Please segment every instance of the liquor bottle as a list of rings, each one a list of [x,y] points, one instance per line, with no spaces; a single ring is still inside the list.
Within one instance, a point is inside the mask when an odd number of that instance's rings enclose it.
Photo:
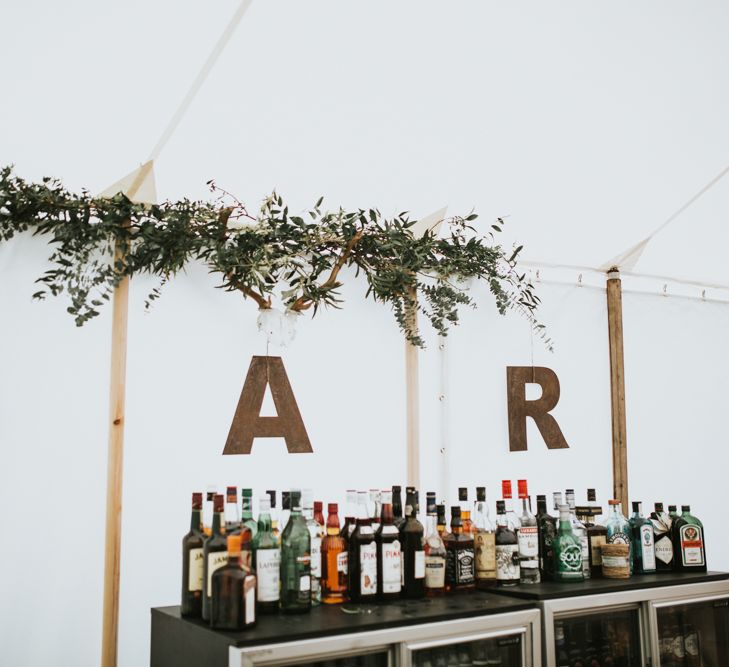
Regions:
[[[517,533],[520,565],[520,583],[527,584],[540,583],[539,560],[539,540],[537,519],[530,510],[527,480],[518,480],[518,491],[519,497],[522,502],[522,513],[519,518],[520,526]]]
[[[498,500],[497,504],[497,525],[495,537],[496,550],[497,582],[498,586],[509,586],[518,584],[520,579],[520,571],[518,551],[518,540],[516,532],[506,514],[505,500]]]
[[[656,502],[654,506],[654,511],[650,514],[650,519],[654,529],[655,543],[656,567],[657,572],[670,572],[673,570],[674,562],[673,546],[671,536],[671,529],[672,521],[668,514],[664,511],[663,503]]]
[[[597,522],[597,517],[601,515],[602,511],[601,507],[596,504],[596,496],[595,489],[587,489],[587,496],[590,512],[581,518],[587,530],[590,569],[593,577],[602,575],[602,554],[601,549],[602,545],[606,543],[607,535],[607,528]]]
[[[324,532],[322,527],[314,518],[314,510],[313,491],[310,489],[304,489],[302,494],[303,514],[311,537],[310,546],[311,582],[311,599],[314,606],[319,605],[321,601],[321,543]]]
[[[383,600],[396,599],[400,597],[403,582],[401,545],[399,531],[394,525],[394,518],[392,508],[392,491],[383,491],[380,498],[381,502],[381,512],[379,529],[375,532],[375,539],[377,551],[377,585],[378,599]]]
[[[606,523],[607,533],[606,543],[611,544],[615,543],[628,545],[630,550],[629,553],[630,573],[632,574],[633,570],[633,558],[632,549],[631,530],[629,522],[623,515],[621,509],[621,504],[618,500],[612,499],[608,501],[611,509],[611,513]]]
[[[204,540],[203,551],[204,558],[202,616],[203,620],[210,621],[211,605],[211,579],[215,570],[226,565],[228,559],[226,538],[224,532],[224,495],[215,493],[213,501],[213,511],[211,535]]]
[[[557,523],[555,518],[547,512],[546,496],[542,495],[537,495],[537,522],[539,534],[539,557],[540,569],[542,580],[554,580],[554,550],[553,543],[556,535]]]
[[[418,492],[414,490],[406,496],[406,505],[405,509],[406,519],[400,532],[402,545],[403,577],[402,595],[406,598],[422,598],[425,593],[425,558],[423,541],[424,531],[422,523],[417,519],[418,501]]]
[[[487,589],[496,585],[496,564],[495,527],[488,516],[485,487],[476,487],[476,494],[477,499],[474,509],[474,542],[476,587],[480,589]]]
[[[241,537],[238,533],[227,537],[227,544],[228,562],[213,573],[211,581],[211,613],[210,620],[211,628],[222,630],[240,630],[254,626],[256,622],[256,577],[240,567],[240,553]]]
[[[437,514],[437,521],[436,526],[438,532],[441,536],[442,539],[446,533],[447,528],[446,513],[446,508],[444,504],[439,504],[436,506]]]
[[[349,589],[350,600],[357,602],[374,602],[377,594],[377,547],[367,511],[367,492],[358,492],[356,526],[349,539],[348,561]]]
[[[347,543],[340,531],[340,523],[338,515],[338,507],[336,503],[328,503],[328,515],[326,527],[326,534],[322,541],[321,549],[322,553],[322,602],[329,604],[343,603],[347,598],[348,562]]]
[[[392,488],[393,508],[394,524],[400,531],[405,521],[403,514],[401,491],[401,486],[397,485],[393,485]]]
[[[668,508],[668,513],[670,518],[674,521],[678,518],[677,507],[676,505],[669,505]]]
[[[512,507],[512,484],[510,480],[502,480],[502,496],[505,506],[505,514],[512,530],[516,531],[519,527],[519,519]]]
[[[266,492],[269,497],[270,503],[271,529],[272,534],[276,536],[277,538],[280,537],[280,532],[278,518],[278,512],[276,502],[276,490],[267,490]]]
[[[305,519],[302,514],[301,492],[297,490],[292,490],[289,497],[291,506],[290,515],[282,536],[281,557],[281,594],[280,605],[281,611],[288,613],[301,613],[311,611],[311,538]]]
[[[642,516],[642,503],[635,501],[632,504],[633,515],[629,521],[631,528],[631,533],[633,549],[634,572],[640,574],[656,573],[656,563],[653,526],[651,522]]]
[[[241,491],[242,501],[241,524],[241,529],[246,526],[251,532],[251,539],[255,537],[257,530],[257,523],[253,517],[252,494],[252,489],[248,488],[243,488]]]
[[[283,531],[288,523],[290,515],[291,505],[290,491],[282,491],[281,498],[281,508],[279,528]]]
[[[233,486],[226,486],[226,496],[224,512],[225,522],[225,531],[227,536],[241,533],[240,532],[241,528],[237,502],[237,487]]]
[[[204,537],[201,518],[202,504],[202,493],[192,493],[192,508],[190,530],[182,539],[182,575],[181,616],[200,616],[202,604],[202,589],[204,569],[203,545]]]
[[[705,538],[701,521],[692,515],[689,505],[681,505],[682,514],[674,522],[673,533],[675,560],[675,569],[679,572],[703,572],[707,570],[705,550]]]
[[[569,505],[559,505],[559,520],[557,532],[554,542],[554,580],[562,582],[583,581],[584,577],[582,541],[574,532]]]
[[[259,613],[274,613],[278,611],[280,595],[280,582],[281,548],[279,537],[273,533],[272,520],[270,514],[270,497],[264,497],[259,500],[259,508],[258,529],[253,542],[253,558],[252,569],[257,579],[257,599]]]
[[[475,572],[474,543],[473,534],[464,532],[462,527],[460,506],[451,506],[451,531],[445,536],[444,541],[446,552],[446,570],[445,583],[447,592],[469,592],[475,590]]]
[[[467,487],[459,487],[458,490],[459,504],[461,508],[461,518],[462,528],[464,533],[471,533],[475,532],[473,528],[471,517],[471,510],[470,505],[468,502],[468,491]]]
[[[376,534],[380,526],[381,504],[381,492],[377,489],[370,489],[369,494],[369,515],[371,519],[371,525],[374,533]]]
[[[323,514],[323,501],[314,501],[314,519],[321,527],[323,532],[326,523]]]
[[[570,510],[570,518],[572,522],[573,533],[578,537],[582,546],[582,563],[584,579],[589,579],[591,576],[589,546],[587,535],[587,531],[583,523],[577,518],[575,510],[575,495],[573,489],[567,489],[565,493],[565,498]]]
[[[217,489],[215,485],[208,485],[206,491],[204,508],[203,509],[203,532],[205,536],[210,536],[212,531],[212,522],[214,511],[214,497],[217,493]]]
[[[425,563],[425,594],[429,597],[439,596],[445,593],[446,548],[437,526],[437,514],[435,496],[428,498],[426,528],[424,545]]]
[[[357,507],[357,490],[346,490],[345,518],[344,527],[340,530],[342,536],[347,542],[356,525]]]

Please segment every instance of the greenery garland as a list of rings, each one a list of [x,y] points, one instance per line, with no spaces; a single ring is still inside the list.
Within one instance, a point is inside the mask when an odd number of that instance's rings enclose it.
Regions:
[[[32,296],[37,299],[66,292],[72,304],[67,308],[79,327],[97,314],[123,276],[147,273],[159,277],[160,283],[148,296],[146,308],[159,296],[162,285],[192,261],[200,261],[221,277],[221,288],[242,293],[262,309],[271,308],[275,295],[293,312],[317,311],[320,306],[341,307],[339,274],[343,267],[352,267],[368,281],[367,296],[391,306],[398,324],[409,341],[423,347],[413,312],[424,313],[438,333],[446,336],[449,326],[458,322],[458,307],[474,304],[465,282],[474,278],[486,280],[501,315],[511,307],[525,316],[550,350],[552,344],[534,314],[539,303],[532,284],[515,266],[521,245],[507,254],[495,241],[493,232],[500,232],[504,221],[499,219],[486,235],[479,235],[471,225],[477,214],[448,218],[448,233],[443,239],[430,232],[415,237],[407,212],[387,220],[377,209],[323,211],[321,198],[305,215],[293,215],[276,192],[267,197],[254,217],[235,196],[209,181],[214,201],[183,200],[155,205],[134,203],[121,193],[112,198],[94,197],[84,190],[80,195],[66,190],[58,179],[45,177],[41,183],[29,183],[16,175],[10,166],[0,169],[0,242],[29,229],[35,235],[48,235],[54,248],[49,260],[53,266],[36,281],[43,287]]]

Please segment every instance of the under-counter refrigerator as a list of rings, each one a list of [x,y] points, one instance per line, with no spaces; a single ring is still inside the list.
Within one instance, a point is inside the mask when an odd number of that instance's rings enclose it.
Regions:
[[[625,580],[597,578],[577,583],[546,583],[529,586],[525,585],[497,590],[499,594],[536,603],[542,612],[543,659],[546,667],[729,667],[729,573],[667,574],[637,575]]]

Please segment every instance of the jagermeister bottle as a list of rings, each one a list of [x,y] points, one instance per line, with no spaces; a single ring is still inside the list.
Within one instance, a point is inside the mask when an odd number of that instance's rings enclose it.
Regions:
[[[202,531],[202,493],[197,492],[192,494],[192,508],[190,530],[182,539],[182,580],[181,603],[181,616],[200,616],[202,604],[202,589],[204,569],[203,565],[204,561],[203,550],[204,535]]]
[[[279,608],[281,550],[278,535],[273,533],[271,515],[270,497],[264,497],[259,500],[259,508],[258,529],[253,542],[253,570],[257,578],[257,594],[258,608],[261,613],[275,613]]]
[[[681,505],[682,514],[676,520],[673,528],[674,550],[676,563],[675,564],[676,571],[693,572],[703,572],[707,571],[703,526],[701,522],[691,514],[690,505]]]
[[[293,489],[290,493],[291,509],[289,519],[282,536],[281,557],[281,596],[280,607],[283,612],[290,613],[308,612],[311,608],[311,537],[305,519],[302,514],[301,492]]]
[[[584,580],[582,549],[582,543],[579,537],[574,535],[570,509],[568,505],[559,505],[559,520],[557,532],[554,542],[554,577],[555,581],[570,582]]]
[[[553,543],[556,535],[557,523],[556,519],[547,512],[546,496],[542,495],[537,495],[537,520],[539,532],[539,559],[541,575],[544,580],[552,580],[554,577],[554,550]]]
[[[518,537],[512,523],[506,515],[505,500],[498,500],[497,505],[497,524],[495,538],[496,550],[497,582],[499,586],[507,586],[519,584],[520,576]]]
[[[486,497],[486,487],[476,487],[476,502],[474,508],[474,525],[475,529],[474,538],[476,586],[480,589],[487,589],[496,585],[496,556],[495,527],[488,515]]]
[[[632,504],[633,515],[629,521],[631,528],[631,533],[633,552],[633,566],[634,572],[640,574],[655,573],[656,569],[656,563],[653,526],[651,522],[642,515],[642,503],[635,501]]]
[[[650,519],[654,529],[656,562],[656,568],[658,572],[669,572],[673,571],[674,561],[674,555],[671,534],[672,521],[668,514],[664,511],[664,505],[660,502],[656,502],[654,506],[654,510],[651,514]]]
[[[629,522],[622,514],[620,501],[614,499],[607,501],[611,508],[611,512],[606,523],[607,533],[606,544],[625,544],[629,546],[629,553],[630,573],[633,574],[633,562],[632,551],[631,528]]]

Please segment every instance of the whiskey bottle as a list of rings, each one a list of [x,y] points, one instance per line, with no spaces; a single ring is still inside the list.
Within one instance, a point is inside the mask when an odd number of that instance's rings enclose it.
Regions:
[[[289,495],[291,507],[289,519],[283,532],[281,551],[281,590],[280,609],[286,613],[301,613],[311,611],[311,537],[305,520],[302,514],[301,492],[297,490],[292,490]]]
[[[638,574],[651,574],[656,572],[656,563],[653,526],[651,522],[642,516],[642,502],[633,501],[632,506],[633,514],[629,522],[631,529],[631,535],[633,550],[633,571]]]
[[[279,538],[273,531],[270,513],[270,498],[266,497],[259,500],[259,508],[258,529],[253,542],[253,565],[252,570],[257,576],[257,595],[259,613],[274,613],[278,611],[280,594],[280,580],[281,548]]]
[[[506,514],[505,500],[498,500],[497,505],[497,524],[495,537],[496,549],[497,581],[498,586],[509,586],[518,584],[520,580],[520,570],[518,550],[518,540],[516,532]]]
[[[520,571],[520,583],[525,584],[540,583],[539,562],[539,541],[537,519],[532,513],[529,504],[527,480],[518,480],[518,491],[519,497],[522,502],[522,513],[519,518],[520,524],[517,535],[519,551]]]
[[[341,534],[347,543],[349,539],[356,526],[357,506],[357,490],[346,490],[345,518],[344,527],[341,530]]]
[[[474,542],[476,587],[480,589],[487,589],[496,585],[496,559],[495,536],[495,527],[488,516],[485,487],[476,487],[476,501],[474,509]]]
[[[322,602],[329,604],[343,603],[347,599],[348,557],[346,541],[340,531],[340,523],[338,515],[338,504],[329,502],[328,509],[328,515],[326,527],[326,534],[322,541],[322,577],[321,581],[322,589]]]
[[[625,544],[629,546],[629,552],[630,574],[633,574],[633,549],[631,537],[631,530],[629,522],[622,514],[620,500],[612,499],[607,502],[612,510],[606,522],[607,533],[606,544]]]
[[[436,525],[438,533],[441,535],[442,539],[446,533],[447,526],[446,515],[446,508],[444,504],[439,504],[436,506],[437,514],[437,521]]]
[[[565,493],[565,498],[570,510],[570,518],[572,522],[573,533],[578,537],[582,546],[582,562],[584,579],[588,579],[591,577],[589,544],[587,536],[587,531],[583,523],[577,518],[575,510],[575,498],[574,489],[567,489]]]
[[[583,555],[582,541],[574,532],[569,505],[559,505],[559,520],[557,532],[554,542],[554,580],[562,582],[584,581]]]
[[[398,529],[394,525],[391,491],[383,491],[381,495],[381,512],[379,529],[375,532],[375,539],[377,551],[377,580],[378,598],[382,600],[399,599],[403,582],[401,546]]]
[[[202,615],[203,620],[210,621],[211,609],[211,581],[213,572],[227,564],[228,559],[226,538],[224,532],[224,495],[215,493],[213,501],[213,513],[211,535],[205,539],[203,547],[204,561]]]
[[[555,518],[547,512],[546,496],[542,495],[537,495],[537,522],[539,534],[539,558],[541,577],[543,581],[554,580],[554,540],[556,536],[557,528],[557,522]]]
[[[445,593],[445,581],[446,549],[442,538],[437,526],[437,514],[435,496],[429,497],[426,509],[427,517],[424,547],[425,563],[425,594],[429,597],[439,596]]]
[[[367,511],[367,492],[358,492],[358,497],[356,525],[349,539],[348,561],[349,583],[349,593],[351,601],[360,602],[374,602],[377,595],[377,547]]]
[[[311,599],[314,606],[319,605],[321,601],[321,590],[320,586],[321,574],[321,543],[323,535],[323,528],[314,518],[314,509],[313,492],[310,488],[303,491],[303,512],[307,527],[309,531],[311,539],[310,547],[311,565]]]
[[[471,509],[468,500],[468,491],[467,487],[459,487],[458,490],[459,504],[461,508],[461,520],[462,528],[464,533],[474,533],[473,524],[471,518]]]
[[[181,616],[201,616],[202,591],[204,568],[202,522],[201,518],[202,504],[202,493],[192,493],[192,510],[189,532],[182,538],[182,573]]]
[[[246,526],[251,532],[251,538],[255,537],[257,530],[257,523],[253,517],[252,494],[252,489],[248,488],[241,489],[242,500],[241,529]]]
[[[673,546],[671,536],[671,530],[672,520],[664,510],[663,503],[656,502],[654,506],[654,511],[650,514],[650,519],[654,529],[656,562],[656,570],[659,572],[672,572],[674,565],[674,559]]]
[[[267,490],[266,493],[269,497],[270,503],[271,529],[272,534],[278,538],[280,538],[280,532],[278,518],[278,512],[276,502],[276,490]]]
[[[240,535],[230,535],[227,539],[228,562],[213,573],[211,581],[211,616],[210,620],[211,628],[222,630],[240,630],[254,626],[256,622],[256,577],[242,569],[240,565],[240,549],[241,539]]]
[[[675,561],[675,569],[679,572],[703,572],[707,570],[705,550],[705,538],[701,521],[692,515],[689,505],[681,505],[682,514],[676,519],[673,530]]]
[[[381,492],[377,489],[370,489],[369,494],[369,508],[372,528],[374,533],[376,534],[380,526],[381,502]]]
[[[505,514],[512,530],[516,531],[519,527],[519,519],[512,507],[512,482],[509,480],[502,480],[502,496],[505,506]]]
[[[458,592],[469,592],[475,590],[475,566],[474,541],[472,533],[464,533],[461,521],[461,506],[451,506],[451,531],[445,536],[444,541],[446,552],[446,591],[451,593]]]
[[[393,508],[394,524],[398,530],[401,530],[402,526],[405,522],[405,518],[403,514],[401,491],[401,486],[397,485],[393,485],[392,488]]]
[[[423,541],[424,535],[424,529],[422,524],[417,518],[418,504],[418,492],[414,490],[406,496],[406,521],[400,532],[401,538],[403,559],[403,584],[402,593],[403,597],[414,599],[423,597],[425,593],[425,558]]]
[[[597,522],[597,517],[601,515],[602,511],[601,507],[596,504],[596,496],[595,489],[587,489],[588,511],[580,518],[585,526],[587,532],[590,570],[593,577],[602,576],[602,556],[601,547],[606,543],[607,535],[607,528]]]

